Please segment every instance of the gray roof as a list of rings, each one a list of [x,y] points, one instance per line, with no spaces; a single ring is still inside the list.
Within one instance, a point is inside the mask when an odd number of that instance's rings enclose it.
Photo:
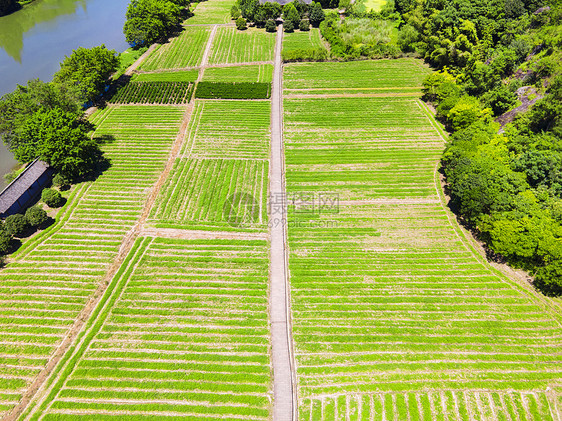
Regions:
[[[12,205],[46,172],[49,168],[48,164],[40,160],[36,159],[15,179],[0,193],[0,214],[2,214],[9,210]]]

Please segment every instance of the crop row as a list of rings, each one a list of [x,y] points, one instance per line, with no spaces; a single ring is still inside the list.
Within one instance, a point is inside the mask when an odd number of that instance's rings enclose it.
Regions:
[[[413,99],[345,98],[288,100],[284,101],[287,183],[290,204],[288,220],[293,331],[298,371],[301,419],[356,419],[358,405],[364,403],[356,395],[368,396],[369,414],[363,419],[467,419],[449,414],[450,405],[440,406],[431,401],[431,414],[415,418],[416,409],[409,410],[410,393],[421,398],[427,390],[443,390],[442,399],[476,390],[496,390],[498,395],[511,390],[519,390],[531,409],[532,393],[554,386],[562,373],[559,355],[562,333],[558,320],[535,299],[496,274],[466,246],[441,204],[434,173],[443,146],[438,131]],[[537,414],[524,419],[539,419],[550,410],[542,395]],[[518,419],[513,417],[489,416],[490,409],[483,409],[483,419]],[[329,395],[346,395],[333,400]]]
[[[133,82],[193,82],[197,80],[199,72],[196,68],[191,70],[179,71],[160,71],[149,73],[141,72],[143,73],[133,73],[131,80]]]
[[[250,28],[245,31],[239,31],[235,28],[231,27],[220,27],[217,32],[215,39],[212,46],[209,61],[210,64],[234,63],[248,63],[266,61],[273,61],[275,38],[275,34],[268,33],[260,29]]]
[[[193,83],[189,82],[130,82],[124,86],[111,98],[110,103],[131,104],[187,104],[191,98],[193,91]]]
[[[169,224],[191,226],[218,226],[225,228],[264,228],[267,220],[266,207],[268,176],[268,161],[258,160],[212,159],[178,159],[167,182],[158,198],[150,218],[160,224]]]
[[[321,39],[320,30],[317,28],[311,28],[311,30],[307,32],[298,32],[288,33],[284,34],[283,39],[283,52],[287,52],[293,50],[314,49],[325,48],[325,47]]]
[[[270,101],[218,100],[206,101],[196,100],[193,112],[187,131],[187,138],[181,153],[184,157],[195,158],[269,159],[270,113]]]
[[[210,28],[204,27],[186,27],[181,34],[165,44],[161,45],[148,56],[140,66],[140,70],[149,71],[159,69],[177,69],[189,67],[195,67],[200,65],[207,42],[210,35]]]
[[[1,356],[0,371],[2,397],[0,402],[17,402],[21,394],[46,363],[55,348],[63,339],[92,294],[102,281],[118,250],[123,238],[140,216],[147,193],[162,169],[170,147],[177,134],[183,111],[180,107],[112,107],[97,112],[91,120],[99,126],[94,136],[104,139],[103,150],[111,165],[92,183],[83,183],[72,189],[67,205],[61,212],[58,223],[37,239],[31,238],[29,246],[25,244],[13,263],[8,264],[0,273],[0,336],[0,352]]]
[[[158,419],[165,416],[185,416],[200,420],[241,418],[251,420],[269,420],[271,395],[270,388],[269,336],[267,310],[268,262],[267,242],[263,241],[194,241],[157,239],[145,240],[130,267],[135,267],[121,278],[115,288],[110,308],[100,315],[95,334],[81,349],[81,358],[57,388],[44,413],[45,419],[74,419],[82,414],[98,419],[107,416],[118,417],[144,416]]]
[[[545,393],[526,393],[433,391],[429,393],[405,393],[365,395],[343,395],[303,401],[299,415],[299,421],[332,421],[336,420],[357,421],[400,421],[404,420],[421,421],[436,419],[446,419],[450,421],[486,420],[535,421],[555,421],[550,410],[549,400]]]
[[[302,192],[324,192],[328,186],[330,192],[341,200],[358,199],[422,197],[436,197],[433,174],[433,170],[443,147],[442,141],[415,101],[410,99],[366,98],[345,98],[341,99],[293,99],[284,101],[285,119],[284,139],[286,148],[287,180],[292,188]]]
[[[183,25],[199,25],[222,24],[230,22],[230,10],[234,4],[234,0],[213,0],[197,3],[192,3],[189,9],[193,11],[194,15],[185,21]]]
[[[259,65],[230,66],[224,67],[206,68],[202,80],[206,82],[228,82],[232,83],[237,82],[270,83],[272,82],[273,72],[273,65],[269,64],[263,64]]]
[[[266,99],[270,97],[271,93],[271,83],[266,83],[236,82],[232,83],[226,82],[205,82],[203,81],[198,83],[196,92],[195,94],[196,98],[209,99]]]
[[[292,63],[284,66],[284,84],[285,94],[296,93],[305,93],[312,88],[318,93],[335,93],[340,90],[353,91],[357,93],[370,93],[391,88],[410,88],[421,87],[423,79],[430,71],[413,59],[402,58],[404,59],[390,59],[371,61],[363,61],[335,63]]]

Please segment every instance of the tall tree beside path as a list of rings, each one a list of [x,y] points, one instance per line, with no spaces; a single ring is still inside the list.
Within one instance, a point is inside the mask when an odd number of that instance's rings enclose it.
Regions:
[[[67,87],[76,100],[80,102],[86,102],[95,100],[98,95],[104,90],[108,77],[116,70],[119,64],[119,60],[117,54],[114,50],[108,50],[104,45],[88,49],[81,47],[77,49],[61,63],[61,68],[54,76],[53,80],[55,84]]]
[[[167,1],[151,0],[132,0],[128,7],[124,29],[126,40],[131,46],[138,46],[149,45],[157,41],[165,38],[174,29],[178,27],[182,19],[182,11],[188,4],[187,0],[171,0]]]

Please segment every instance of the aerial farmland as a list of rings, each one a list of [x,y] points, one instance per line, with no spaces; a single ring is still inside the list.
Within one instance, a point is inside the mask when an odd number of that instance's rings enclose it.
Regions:
[[[414,54],[374,59],[289,62],[282,59],[298,52],[312,50],[328,54],[331,48],[317,26],[308,31],[285,32],[281,21],[273,32],[254,26],[240,31],[231,16],[234,0],[208,0],[197,4],[176,35],[148,47],[104,105],[90,110],[91,138],[97,141],[110,164],[95,178],[81,181],[62,193],[66,200],[49,227],[24,240],[0,270],[0,418],[9,420],[394,421],[560,421],[562,416],[562,307],[558,298],[546,296],[505,266],[490,261],[481,243],[452,211],[441,171],[441,158],[450,141],[448,131],[423,98],[424,80],[436,70]]]

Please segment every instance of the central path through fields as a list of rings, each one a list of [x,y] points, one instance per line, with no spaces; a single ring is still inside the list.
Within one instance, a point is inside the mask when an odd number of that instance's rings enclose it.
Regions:
[[[270,206],[271,259],[270,264],[270,312],[274,398],[273,421],[297,421],[296,383],[293,360],[291,330],[289,306],[288,269],[286,241],[287,237],[285,221],[285,193],[283,147],[282,134],[282,69],[281,54],[283,31],[282,24],[277,29],[272,93],[271,132],[270,197],[276,198],[276,208]]]

